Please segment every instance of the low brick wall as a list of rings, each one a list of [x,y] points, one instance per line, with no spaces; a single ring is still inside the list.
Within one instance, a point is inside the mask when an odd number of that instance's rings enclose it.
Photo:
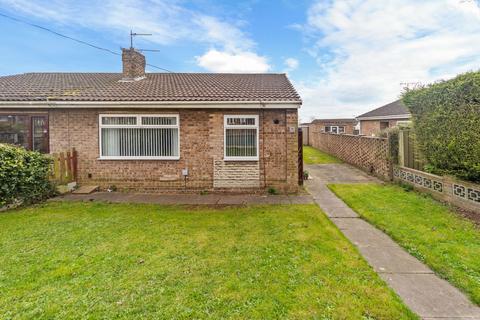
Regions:
[[[312,132],[310,136],[310,142],[312,146],[325,152],[335,156],[344,161],[360,168],[383,179],[390,180],[392,176],[392,167],[388,158],[389,150],[388,141],[384,138],[368,137],[353,135],[342,135],[316,132]]]
[[[440,176],[431,174],[405,167],[395,166],[393,170],[394,180],[408,183],[420,191],[429,193],[435,198],[449,203],[461,208],[480,213],[480,185],[454,179],[450,177]]]

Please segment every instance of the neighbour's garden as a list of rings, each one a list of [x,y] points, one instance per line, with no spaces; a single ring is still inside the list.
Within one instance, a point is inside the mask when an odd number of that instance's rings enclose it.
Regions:
[[[448,207],[425,195],[412,191],[408,192],[399,186],[374,184],[336,184],[329,186],[332,191],[344,201],[363,218],[380,229],[384,231],[409,252],[425,263],[438,274],[469,295],[472,301],[480,306],[480,229],[471,222],[459,216]]]
[[[247,319],[417,319],[365,262],[356,250],[333,225],[316,205],[281,205],[215,208],[199,207],[93,203],[48,202],[19,210],[10,210],[0,215],[0,313],[3,318],[48,319],[75,319],[84,318],[215,319],[224,318]]]
[[[342,163],[342,161],[334,156],[330,155],[310,146],[303,146],[303,159],[305,164],[321,164],[338,163]]]

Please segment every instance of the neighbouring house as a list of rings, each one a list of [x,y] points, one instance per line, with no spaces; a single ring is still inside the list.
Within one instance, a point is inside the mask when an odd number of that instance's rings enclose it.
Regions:
[[[113,185],[120,189],[148,191],[175,190],[255,191],[270,187],[286,192],[296,192],[298,187],[298,109],[301,104],[301,99],[285,74],[222,74],[200,73],[145,73],[145,57],[134,49],[122,49],[123,73],[30,73],[0,77],[0,142],[12,143],[43,152],[55,153],[75,148],[78,154],[78,184],[99,185],[102,189]]]
[[[338,134],[355,134],[355,128],[358,121],[355,119],[315,119],[310,125],[310,129],[314,132],[320,132]]]
[[[401,122],[410,121],[411,115],[407,108],[400,99],[393,102],[358,116],[357,119],[360,125],[360,134],[368,136],[376,136],[382,131],[389,128],[397,126]]]

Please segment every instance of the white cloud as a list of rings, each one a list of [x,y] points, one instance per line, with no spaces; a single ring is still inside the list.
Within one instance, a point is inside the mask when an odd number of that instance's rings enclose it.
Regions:
[[[284,64],[286,65],[287,69],[286,71],[292,71],[298,68],[299,64],[299,61],[297,59],[293,58],[287,58],[286,60],[285,58]]]
[[[201,56],[196,57],[197,64],[208,71],[212,72],[231,73],[261,73],[266,72],[271,68],[266,57],[260,56],[254,52],[255,43],[236,27],[222,22],[215,18],[206,16],[198,17],[197,23],[206,31],[206,41],[210,42],[213,48],[210,49]]]
[[[211,49],[203,55],[196,58],[199,65],[208,70],[214,72],[229,73],[227,72],[237,73],[235,72],[242,73],[242,72],[249,73],[263,73],[269,71],[270,67],[266,58],[251,52],[235,52],[233,53]]]
[[[163,45],[169,45],[181,41],[205,44],[207,48],[200,65],[209,71],[220,70],[227,72],[260,72],[270,68],[265,57],[259,56],[255,51],[255,42],[238,26],[240,22],[226,20],[200,12],[188,9],[180,5],[181,2],[174,0],[97,0],[86,3],[81,1],[69,0],[40,0],[36,1],[22,0],[0,0],[0,5],[5,6],[16,13],[21,13],[68,26],[75,25],[87,28],[111,32],[125,41],[126,32],[132,29],[140,33],[153,33],[146,40]],[[215,63],[214,58],[220,59]]]
[[[426,83],[441,79],[449,78],[459,73],[476,69],[480,64],[480,43],[477,38],[480,33],[480,9],[475,2],[463,2],[455,0],[392,0],[388,1],[368,0],[335,0],[331,2],[322,1],[315,4],[309,9],[307,23],[301,28],[312,44],[308,50],[317,61],[321,71],[314,82],[300,82],[298,87],[305,104],[301,112],[302,118],[307,119],[313,115],[319,117],[338,117],[355,116],[398,98],[402,90],[401,83],[421,82]]]

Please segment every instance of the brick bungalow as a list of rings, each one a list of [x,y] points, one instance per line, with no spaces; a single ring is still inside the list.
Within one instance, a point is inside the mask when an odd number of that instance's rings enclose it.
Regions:
[[[398,100],[368,112],[357,117],[360,124],[360,134],[368,136],[374,136],[378,135],[381,131],[391,127],[397,126],[398,122],[405,121],[410,121],[411,117],[411,114],[401,100]]]
[[[123,73],[31,73],[0,77],[0,142],[12,143],[43,152],[60,152],[74,147],[78,153],[78,184],[98,185],[103,188],[113,185],[119,188],[144,191],[185,190],[256,191],[270,186],[285,192],[295,192],[298,188],[298,110],[302,101],[285,74],[220,74],[198,73],[145,73],[145,57],[132,48],[122,50]]]
[[[316,119],[308,126],[314,132],[322,132],[338,134],[355,134],[355,127],[358,121],[355,119]]]

